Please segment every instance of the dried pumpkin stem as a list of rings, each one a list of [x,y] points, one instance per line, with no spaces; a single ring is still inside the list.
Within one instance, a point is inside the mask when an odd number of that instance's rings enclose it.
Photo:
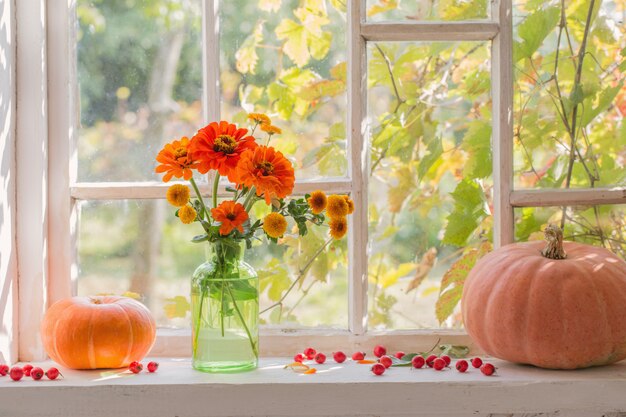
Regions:
[[[544,232],[544,236],[547,243],[543,250],[541,252],[544,257],[555,260],[564,259],[567,257],[566,253],[563,248],[563,232],[561,228],[555,225],[550,224],[545,228]]]

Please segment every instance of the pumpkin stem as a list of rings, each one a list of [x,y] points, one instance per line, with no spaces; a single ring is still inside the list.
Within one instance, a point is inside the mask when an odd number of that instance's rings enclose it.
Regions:
[[[544,236],[547,243],[543,250],[541,252],[544,257],[555,260],[564,259],[567,257],[566,253],[563,248],[563,232],[561,228],[555,225],[551,224],[545,228],[544,232]]]

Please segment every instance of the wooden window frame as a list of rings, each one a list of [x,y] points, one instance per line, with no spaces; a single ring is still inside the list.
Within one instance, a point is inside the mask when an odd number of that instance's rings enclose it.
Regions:
[[[51,7],[38,0],[21,0],[16,2],[17,34],[17,78],[26,81],[17,84],[18,103],[16,165],[20,173],[17,184],[21,192],[15,194],[18,205],[17,228],[19,303],[19,335],[17,342],[20,360],[39,360],[45,357],[38,334],[39,324],[47,306],[75,293],[78,270],[75,262],[78,219],[77,200],[162,199],[167,185],[155,182],[103,183],[76,182],[77,158],[78,95],[76,80],[76,49],[73,44],[75,0]],[[262,329],[262,355],[287,355],[307,344],[314,336],[316,346],[327,351],[340,346],[353,349],[367,348],[380,341],[399,349],[427,349],[440,338],[454,344],[470,344],[469,337],[461,330],[367,331],[368,186],[366,52],[367,42],[398,41],[491,41],[492,140],[494,196],[494,243],[497,247],[514,241],[514,207],[626,203],[626,188],[513,190],[513,115],[512,0],[492,0],[490,19],[456,22],[368,22],[365,15],[366,0],[349,0],[347,9],[348,83],[348,178],[323,181],[301,181],[296,184],[295,193],[304,193],[319,188],[338,193],[350,192],[355,202],[355,211],[351,219],[349,242],[349,321],[347,330],[320,329],[304,330]],[[203,113],[205,120],[219,120],[219,67],[209,64],[219,53],[219,0],[203,0]],[[189,330],[159,330],[153,355],[189,356]],[[33,121],[28,110],[20,110],[20,102],[26,108],[42,108]],[[31,148],[42,149],[33,162]],[[208,186],[200,191],[208,197],[211,192]]]

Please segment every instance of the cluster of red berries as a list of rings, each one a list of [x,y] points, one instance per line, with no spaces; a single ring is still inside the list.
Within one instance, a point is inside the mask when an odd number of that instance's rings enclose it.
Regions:
[[[134,361],[129,364],[129,369],[132,373],[136,374],[140,373],[143,369],[143,364],[137,361]],[[159,366],[159,363],[152,361],[148,363],[147,368],[150,373],[156,372]]]
[[[9,366],[5,364],[0,364],[0,376],[6,376],[8,373],[12,380],[17,381],[21,380],[25,376],[30,377],[34,380],[41,380],[44,375],[51,380],[57,379],[59,375],[62,376],[58,369],[54,367],[49,368],[45,373],[41,367],[34,367],[30,364],[27,364],[22,367],[16,366],[9,368]]]
[[[425,358],[421,355],[414,356],[411,360],[412,367],[418,369],[422,368],[426,366],[435,370],[440,371],[450,366],[452,359],[447,355],[439,356],[432,354]],[[378,357],[378,362],[372,366],[371,371],[376,375],[382,375],[386,369],[392,366],[393,362],[391,357],[387,356],[385,347],[379,345],[374,348],[374,355]],[[495,373],[495,366],[489,363],[483,363],[482,358],[475,358],[471,360],[473,368],[479,368],[484,375],[489,376]],[[455,366],[458,371],[462,373],[466,372],[470,366],[467,360],[458,360]],[[401,359],[405,356],[404,352],[400,351],[393,354],[396,358]]]

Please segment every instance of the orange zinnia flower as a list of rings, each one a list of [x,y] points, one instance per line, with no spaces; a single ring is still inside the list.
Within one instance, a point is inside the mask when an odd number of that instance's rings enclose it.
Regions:
[[[165,173],[162,181],[167,182],[173,177],[180,178],[182,177],[186,180],[191,179],[193,174],[191,170],[197,168],[198,164],[188,155],[190,141],[188,137],[183,137],[179,140],[175,140],[170,143],[166,144],[156,157],[157,162],[162,163],[155,168],[155,173]]]
[[[289,160],[285,158],[281,152],[277,151],[272,147],[258,146],[253,150],[245,152],[241,157],[240,163],[237,166],[237,181],[241,187],[243,185],[249,188],[256,187],[256,194],[260,196],[264,195],[266,203],[270,204],[272,197],[284,198],[288,196],[293,190],[295,178],[293,166]]]
[[[198,131],[191,141],[190,151],[194,160],[198,162],[198,171],[203,174],[207,173],[211,169],[217,169],[220,175],[228,177],[230,181],[234,182],[235,180],[233,176],[238,162],[243,152],[249,149],[253,149],[257,146],[253,136],[247,135],[248,130],[244,128],[237,128],[236,124],[231,124],[225,121],[219,123],[213,122]]]
[[[221,223],[219,231],[221,235],[227,235],[235,228],[244,234],[243,224],[249,217],[243,205],[230,200],[228,200],[223,202],[215,208],[211,209],[211,213],[214,220]]]

